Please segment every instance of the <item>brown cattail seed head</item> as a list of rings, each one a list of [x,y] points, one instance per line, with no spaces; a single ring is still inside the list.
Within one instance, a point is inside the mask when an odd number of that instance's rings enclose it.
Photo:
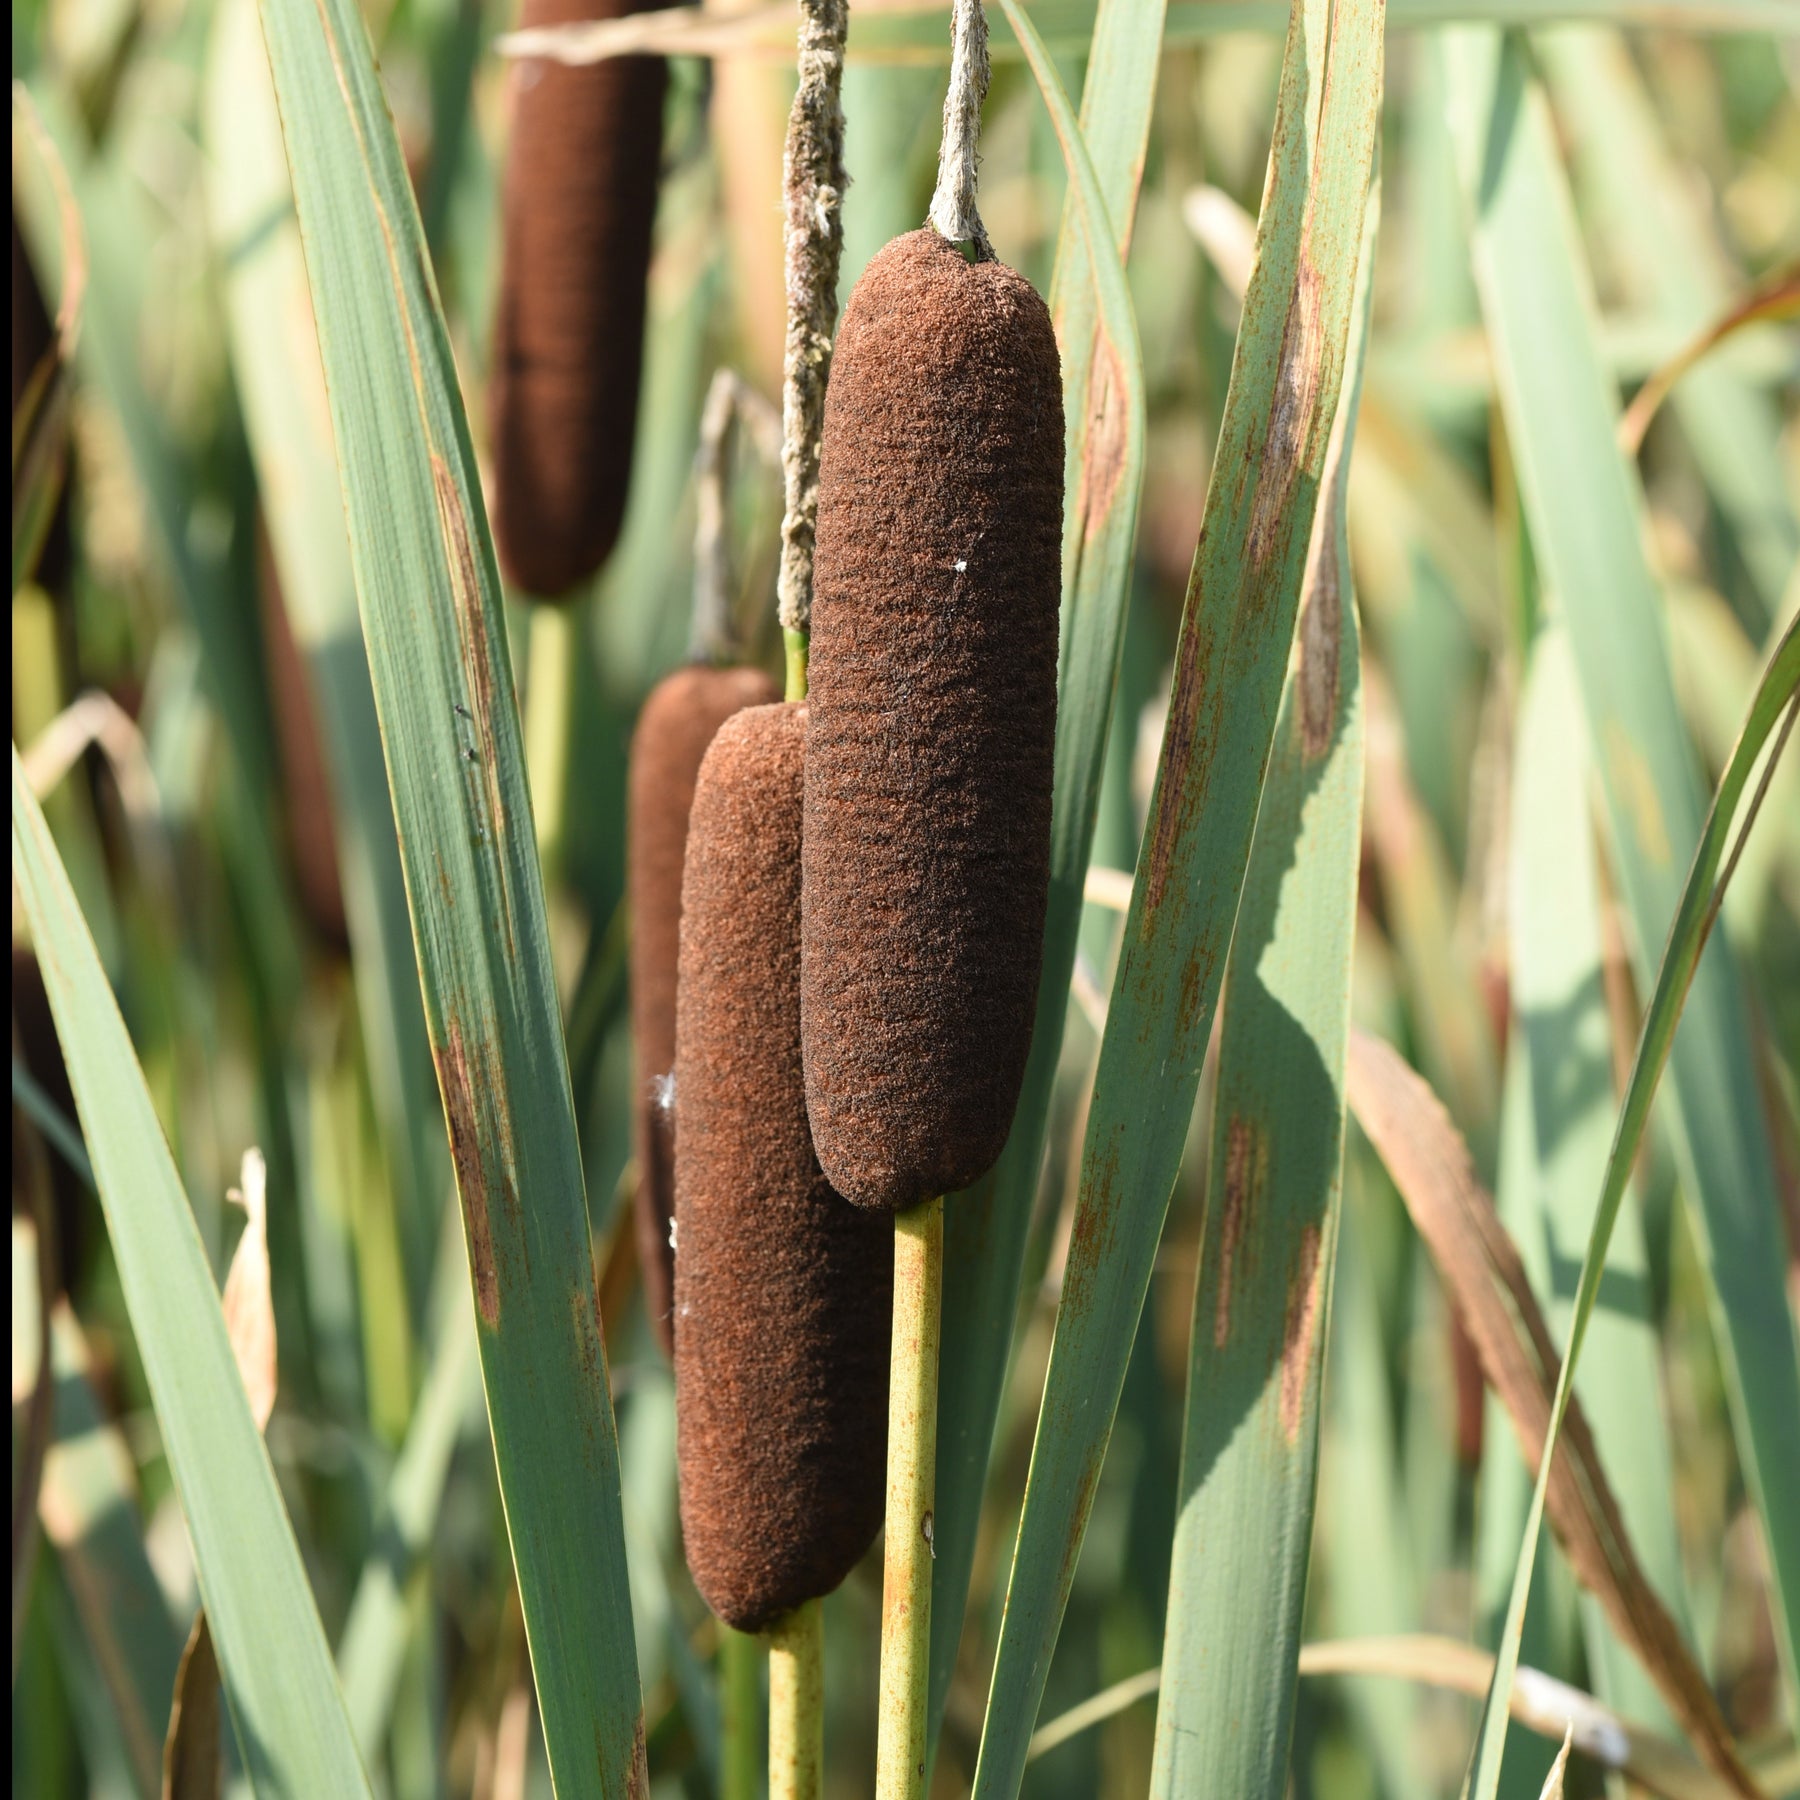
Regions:
[[[778,686],[760,669],[693,666],[677,669],[653,690],[642,709],[631,746],[627,824],[628,895],[631,917],[631,1006],[637,1082],[634,1117],[638,1178],[635,1206],[638,1249],[647,1312],[665,1350],[670,1350],[673,1256],[668,1240],[674,1200],[673,1111],[667,1103],[675,1056],[677,964],[683,864],[696,779],[706,751],[720,725],[740,709],[779,700]]]
[[[688,1561],[699,1590],[716,1613],[739,1630],[753,1630],[838,1585],[871,1544],[882,1519],[893,1246],[888,1223],[845,1204],[821,1172],[808,1132],[799,1038],[800,843],[806,708],[781,705],[742,710],[721,727],[702,765],[690,822],[683,903],[676,1064],[675,1367],[681,1514]]]
[[[970,1184],[1000,1155],[1018,1098],[1033,1022],[1048,887],[1064,449],[1059,360],[1048,309],[1021,275],[999,263],[970,264],[930,227],[894,240],[871,262],[848,303],[836,347],[824,427],[812,626],[804,833],[802,1023],[809,1113],[821,1163],[842,1194],[864,1207],[897,1208]]]
[[[532,59],[519,63],[503,199],[503,255],[490,400],[494,471],[492,518],[498,554],[510,580],[533,595],[559,597],[591,575],[612,551],[622,520],[630,472],[667,73],[663,60],[630,56],[577,68]],[[520,23],[526,28],[621,16],[655,0],[524,0]]]

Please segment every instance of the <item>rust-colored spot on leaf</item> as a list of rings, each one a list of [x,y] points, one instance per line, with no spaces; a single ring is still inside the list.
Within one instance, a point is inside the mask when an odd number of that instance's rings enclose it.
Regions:
[[[1081,541],[1085,545],[1093,541],[1109,516],[1124,473],[1127,445],[1127,425],[1123,376],[1115,346],[1102,330],[1096,327],[1089,369],[1083,454],[1075,507],[1081,526]]]
[[[1323,1296],[1323,1269],[1320,1256],[1321,1238],[1318,1227],[1309,1224],[1303,1231],[1296,1268],[1288,1289],[1282,1352],[1280,1408],[1283,1430],[1290,1447],[1298,1442]]]
[[[1091,1453],[1085,1463],[1074,1496],[1074,1504],[1069,1516],[1069,1529],[1059,1570],[1057,1593],[1066,1597],[1072,1588],[1074,1575],[1103,1465],[1105,1446],[1103,1441],[1097,1453]]]
[[[610,1399],[610,1380],[608,1363],[593,1286],[577,1284],[570,1292],[570,1308],[574,1339],[585,1378],[593,1391]],[[583,1426],[591,1434],[594,1420],[599,1416],[597,1407],[581,1414]]]
[[[1342,578],[1333,510],[1328,502],[1319,515],[1313,545],[1307,597],[1299,629],[1300,660],[1297,679],[1302,755],[1308,764],[1319,760],[1331,749],[1337,707],[1342,628]]]
[[[650,1791],[644,1718],[641,1709],[635,1722],[631,1769],[628,1776],[627,1800],[647,1800]],[[602,1788],[605,1789],[607,1772],[602,1761]]]
[[[462,1203],[480,1317],[487,1330],[497,1329],[499,1318],[499,1289],[488,1208],[488,1185],[474,1092],[460,1024],[453,1018],[447,1024],[446,1043],[433,1049],[445,1111],[458,1191]]]
[[[458,620],[465,675],[477,741],[474,748],[487,817],[482,828],[489,844],[497,847],[508,820],[495,746],[495,693],[494,669],[477,563],[461,493],[445,460],[433,451],[431,465],[442,541]],[[517,951],[509,890],[504,877],[504,862],[496,858],[501,874],[500,890],[509,952]]]
[[[1235,1267],[1248,1216],[1260,1193],[1267,1174],[1267,1138],[1262,1126],[1242,1116],[1233,1118],[1228,1124],[1224,1179],[1224,1203],[1219,1251],[1219,1270],[1214,1327],[1214,1347],[1222,1349],[1229,1340]]]
[[[1159,789],[1150,817],[1148,854],[1144,859],[1144,922],[1147,929],[1164,898],[1177,846],[1181,839],[1190,797],[1203,791],[1211,755],[1195,755],[1201,740],[1199,719],[1202,708],[1209,704],[1208,675],[1214,664],[1214,633],[1205,623],[1198,595],[1190,591],[1186,624],[1179,642],[1159,768],[1170,778]]]
[[[1316,430],[1324,361],[1330,350],[1322,327],[1323,275],[1311,257],[1310,233],[1303,239],[1279,354],[1273,404],[1257,464],[1247,535],[1247,546],[1252,574],[1263,569],[1276,547],[1292,529],[1290,501],[1309,456]]]

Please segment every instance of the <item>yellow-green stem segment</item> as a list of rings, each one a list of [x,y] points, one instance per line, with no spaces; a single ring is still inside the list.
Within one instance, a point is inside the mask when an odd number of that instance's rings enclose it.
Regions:
[[[769,1800],[820,1800],[823,1788],[823,1602],[813,1598],[782,1619],[769,1629]]]
[[[579,602],[562,604],[536,603],[530,608],[525,716],[526,762],[541,865],[547,884],[559,878],[561,870],[571,733],[573,659],[577,642]]]
[[[719,1652],[721,1751],[721,1800],[760,1800],[759,1729],[761,1639],[721,1625]]]
[[[809,632],[785,627],[783,633],[785,660],[785,698],[790,704],[806,700],[808,688]]]
[[[877,1763],[877,1800],[921,1800],[925,1787],[937,1397],[943,1254],[943,1202],[941,1196],[896,1215],[894,1286]]]

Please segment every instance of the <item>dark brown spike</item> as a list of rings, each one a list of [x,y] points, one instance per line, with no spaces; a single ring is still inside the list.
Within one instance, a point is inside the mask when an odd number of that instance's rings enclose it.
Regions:
[[[763,671],[746,667],[716,668],[693,664],[669,674],[645,700],[631,745],[627,821],[628,894],[631,917],[631,998],[636,1077],[634,1120],[638,1176],[635,1204],[637,1244],[646,1308],[665,1351],[671,1350],[672,1254],[668,1240],[674,1200],[673,1118],[659,1098],[674,1067],[677,969],[682,876],[690,813],[700,764],[719,726],[738,710],[779,700],[779,688]]]
[[[863,1207],[897,1208],[968,1185],[994,1163],[1011,1127],[1033,1026],[1048,884],[1064,454],[1059,359],[1047,308],[1021,275],[999,263],[972,264],[928,227],[893,241],[871,262],[848,303],[835,351],[824,425],[812,623],[804,846],[802,1020],[809,1113],[821,1163],[840,1191]]]
[[[496,548],[509,579],[530,594],[561,598],[599,568],[617,540],[629,483],[660,153],[666,67],[660,58],[628,57],[575,68],[532,59],[519,63],[503,198],[503,253],[490,398],[494,480],[492,517]],[[526,28],[622,16],[656,0],[525,0],[519,24]]]
[[[676,1063],[677,1211],[675,1358],[680,1496],[687,1557],[699,1590],[719,1617],[741,1630],[757,1630],[806,1600],[832,1591],[871,1545],[882,1520],[893,1246],[888,1222],[850,1207],[832,1189],[814,1156],[807,1124],[799,1038],[800,837],[806,708],[780,705],[743,710],[722,725],[701,767],[689,833],[683,903]]]

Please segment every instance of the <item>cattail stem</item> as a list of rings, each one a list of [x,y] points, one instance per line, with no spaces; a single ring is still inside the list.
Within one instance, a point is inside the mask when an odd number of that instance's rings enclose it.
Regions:
[[[769,1629],[769,1800],[820,1800],[823,1788],[823,1608],[821,1600],[808,1600]]]
[[[785,700],[791,704],[806,700],[808,689],[809,636],[805,630],[783,629],[785,664]]]
[[[994,261],[994,253],[977,206],[977,168],[981,113],[989,85],[988,31],[982,0],[952,0],[952,62],[944,109],[937,184],[929,211],[930,224],[950,243],[972,245],[975,261]]]
[[[843,238],[841,207],[847,180],[843,163],[844,120],[839,100],[847,22],[847,0],[800,0],[796,87],[784,153],[786,326],[783,393],[784,479],[785,503],[778,585],[779,618],[784,630],[805,632],[810,616],[820,441],[835,319],[837,279]]]
[[[694,543],[694,601],[688,648],[689,662],[722,666],[736,660],[742,652],[733,614],[733,578],[729,542],[729,499],[733,440],[740,426],[771,464],[780,465],[782,453],[781,416],[767,400],[728,367],[717,369],[703,407],[695,466],[696,516]]]
[[[538,839],[540,864],[548,884],[561,870],[571,734],[573,662],[582,607],[573,604],[564,606],[536,605],[529,610],[528,681],[524,722],[528,778]]]
[[[760,1705],[760,1656],[763,1642],[755,1635],[740,1633],[721,1623],[719,1650],[721,1753],[721,1800],[759,1800],[758,1724]]]
[[[941,1196],[895,1215],[895,1252],[877,1764],[877,1800],[917,1800],[924,1794],[933,1542],[937,1392],[943,1256],[943,1202]]]

